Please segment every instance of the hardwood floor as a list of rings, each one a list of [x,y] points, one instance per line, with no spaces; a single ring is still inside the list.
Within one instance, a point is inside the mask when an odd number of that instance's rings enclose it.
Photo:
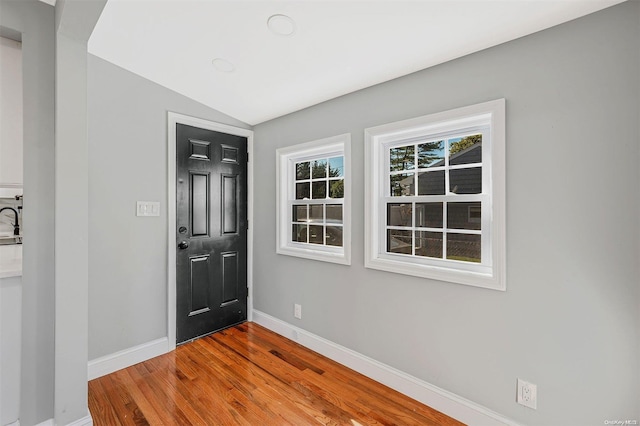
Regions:
[[[95,425],[258,425],[262,426],[277,425],[460,425],[463,424],[270,331],[254,323],[246,323],[181,346],[174,351],[89,382],[89,407]]]

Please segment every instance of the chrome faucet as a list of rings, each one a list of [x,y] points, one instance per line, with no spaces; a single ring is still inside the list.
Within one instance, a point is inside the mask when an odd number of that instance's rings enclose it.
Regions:
[[[11,207],[5,207],[1,209],[0,210],[0,214],[1,212],[8,209],[13,211],[15,219],[14,228],[14,236],[18,236],[19,234],[19,221],[18,214],[17,210]]]

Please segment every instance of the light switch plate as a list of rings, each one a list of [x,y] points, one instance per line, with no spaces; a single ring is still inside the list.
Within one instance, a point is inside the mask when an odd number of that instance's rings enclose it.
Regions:
[[[301,309],[301,305],[299,304],[294,304],[294,317],[298,319],[301,319],[302,314]]]
[[[160,202],[142,201],[137,201],[137,207],[136,211],[138,216],[144,216],[148,217],[153,216],[160,216]]]

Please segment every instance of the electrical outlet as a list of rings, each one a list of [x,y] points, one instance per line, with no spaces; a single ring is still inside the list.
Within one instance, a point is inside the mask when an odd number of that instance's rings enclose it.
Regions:
[[[537,409],[537,385],[518,379],[517,382],[517,402],[522,405],[533,409]]]
[[[298,319],[301,319],[302,315],[301,310],[302,309],[300,304],[294,304],[294,317]]]

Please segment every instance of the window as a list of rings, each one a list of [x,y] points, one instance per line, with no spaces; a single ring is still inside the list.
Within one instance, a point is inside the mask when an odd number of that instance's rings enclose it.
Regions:
[[[277,253],[350,265],[350,135],[346,134],[277,150],[277,224]]]
[[[505,192],[504,165],[504,99],[366,129],[366,211],[372,213],[365,217],[366,267],[469,285],[505,290],[504,198]]]

